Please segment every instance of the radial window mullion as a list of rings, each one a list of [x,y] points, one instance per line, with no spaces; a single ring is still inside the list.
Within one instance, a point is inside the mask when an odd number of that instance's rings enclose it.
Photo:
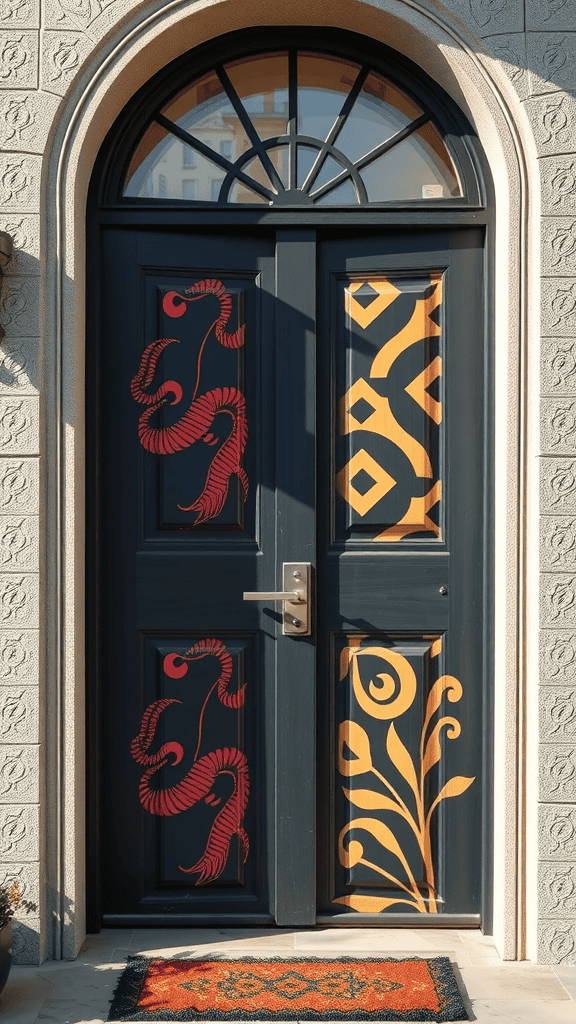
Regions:
[[[224,157],[171,121],[158,112],[154,119],[172,134],[191,146],[208,159],[227,172],[234,171],[234,165]],[[271,201],[275,194],[241,171],[236,171],[235,176],[255,192]]]
[[[368,76],[370,69],[367,65],[360,70],[349,94],[346,98],[340,111],[325,141],[324,146],[320,151],[315,162],[302,186],[302,191],[308,193],[322,169],[327,155],[327,146],[333,145],[338,135],[343,127],[354,104]]]
[[[297,154],[296,137],[298,129],[298,94],[297,65],[298,53],[296,49],[290,49],[289,55],[288,108],[289,113],[288,126],[288,130],[290,138],[289,149],[289,172],[288,185],[289,189],[295,189],[297,186]]]
[[[215,65],[215,71],[253,147],[257,152],[260,159],[272,184],[278,192],[285,191],[284,186],[253,124],[251,119],[226,72],[225,68],[221,65]]]
[[[359,171],[403,141],[430,120],[429,114],[425,113],[385,142],[354,162],[355,169]],[[345,170],[315,192],[311,193],[312,200],[316,202],[343,182],[345,178],[349,176],[349,171]]]

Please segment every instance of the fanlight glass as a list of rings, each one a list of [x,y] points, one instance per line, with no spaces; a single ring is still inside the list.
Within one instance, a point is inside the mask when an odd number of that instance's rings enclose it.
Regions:
[[[463,195],[458,174],[443,138],[427,112],[397,86],[366,65],[320,53],[287,51],[258,55],[219,66],[189,84],[160,109],[135,148],[125,179],[123,196],[194,203],[280,205],[354,205],[455,197]]]

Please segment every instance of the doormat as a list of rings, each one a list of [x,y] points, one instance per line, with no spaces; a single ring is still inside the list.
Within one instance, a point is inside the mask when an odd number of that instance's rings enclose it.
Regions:
[[[429,959],[284,958],[262,959],[257,958],[225,959],[207,958],[171,960],[130,957],[115,992],[108,1021],[297,1021],[414,1021],[447,1022],[469,1019],[460,995],[450,961],[446,956]]]

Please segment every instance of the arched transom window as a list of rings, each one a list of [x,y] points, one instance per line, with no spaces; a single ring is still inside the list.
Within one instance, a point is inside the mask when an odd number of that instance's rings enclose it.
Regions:
[[[344,206],[457,198],[463,195],[460,175],[445,138],[427,109],[372,66],[319,52],[289,50],[260,54],[217,65],[185,86],[158,109],[132,153],[123,185],[123,196],[145,200],[167,200],[187,203]]]

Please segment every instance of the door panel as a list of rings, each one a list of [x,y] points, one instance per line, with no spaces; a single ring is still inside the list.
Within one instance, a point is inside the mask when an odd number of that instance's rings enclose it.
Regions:
[[[322,795],[324,845],[319,858],[319,904],[321,915],[350,911],[388,919],[409,914],[478,915],[480,908],[482,782],[482,722],[483,406],[483,260],[481,232],[455,231],[333,241],[323,245],[320,325],[325,371],[320,387],[324,397],[320,494],[328,497],[321,506],[319,579],[326,598],[320,608],[321,663],[330,668],[320,672]]]

